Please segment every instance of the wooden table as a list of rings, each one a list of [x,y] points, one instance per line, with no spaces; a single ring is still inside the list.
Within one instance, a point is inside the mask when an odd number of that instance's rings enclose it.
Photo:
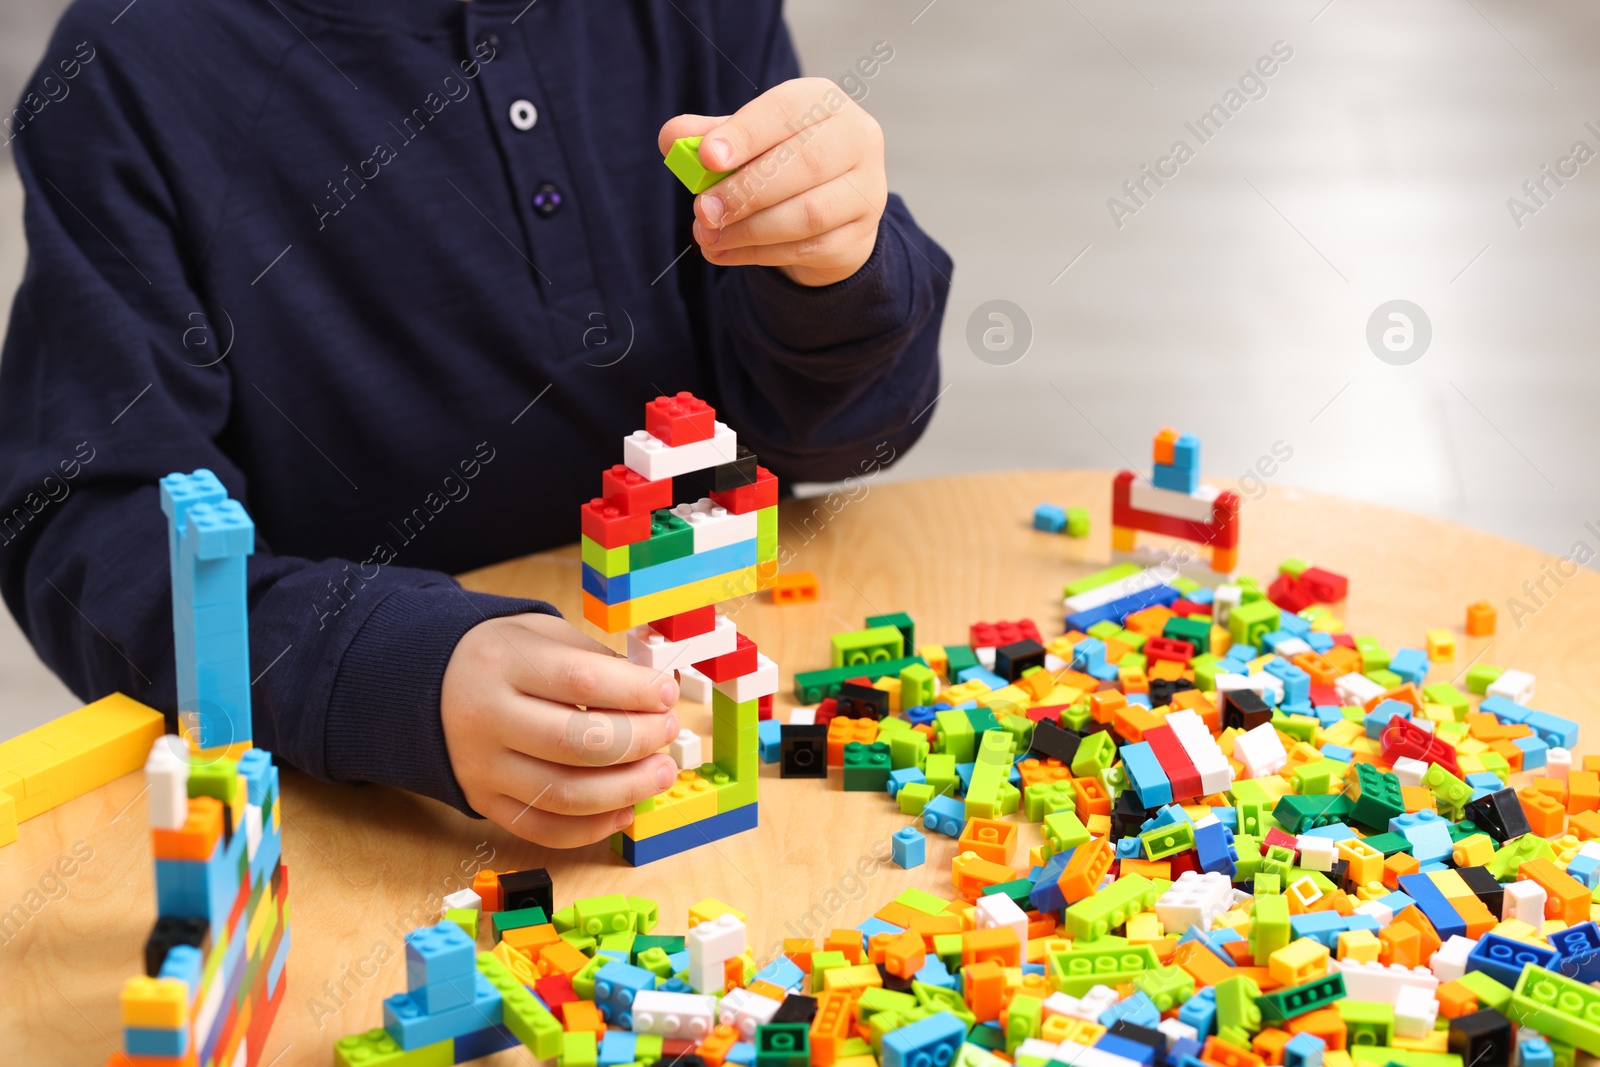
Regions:
[[[929,837],[927,865],[905,872],[889,863],[888,837],[908,822],[886,796],[842,793],[837,771],[829,782],[780,780],[770,765],[764,769],[759,829],[634,871],[603,845],[563,853],[537,847],[427,800],[383,788],[327,784],[284,772],[285,862],[290,872],[293,942],[286,973],[290,984],[263,1062],[328,1063],[336,1037],[381,1024],[381,998],[404,988],[401,937],[436,916],[441,894],[467,885],[477,867],[551,869],[559,902],[619,890],[660,901],[663,932],[683,933],[689,904],[711,895],[747,911],[759,957],[770,956],[782,938],[853,926],[906,886],[948,893],[953,840]],[[859,627],[865,615],[907,610],[917,622],[919,640],[960,643],[971,621],[1032,617],[1047,635],[1060,632],[1060,586],[1108,561],[1109,476],[1104,472],[1039,472],[981,475],[893,485],[860,482],[853,494],[783,504],[779,529],[785,567],[817,572],[823,596],[816,604],[778,608],[761,598],[739,608],[738,625],[783,667],[784,674],[826,666],[829,634]],[[1600,577],[1582,570],[1517,629],[1505,605],[1551,561],[1531,548],[1436,520],[1274,485],[1243,509],[1242,571],[1268,578],[1285,557],[1298,556],[1350,576],[1351,596],[1337,611],[1355,631],[1374,634],[1386,647],[1421,646],[1425,628],[1461,628],[1467,602],[1484,598],[1500,607],[1500,633],[1492,639],[1459,638],[1457,662],[1437,665],[1430,680],[1454,680],[1473,659],[1537,673],[1539,706],[1591,726],[1597,721],[1586,696],[1600,687]],[[17,1063],[100,1063],[117,1039],[117,989],[136,970],[153,916],[151,866],[140,775],[131,775],[21,826],[21,840],[0,853],[0,935],[0,1043]],[[571,547],[476,571],[462,579],[470,589],[546,597],[580,618],[578,550]],[[1094,534],[1083,542],[1031,530],[1031,513],[1040,500],[1090,506]],[[690,728],[709,730],[709,706],[685,704],[680,713]],[[780,719],[792,701],[779,694]],[[1039,840],[1027,825],[1024,844]]]

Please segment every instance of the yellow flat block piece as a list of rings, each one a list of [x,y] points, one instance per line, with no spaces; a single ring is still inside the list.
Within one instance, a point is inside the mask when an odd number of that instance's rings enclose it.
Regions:
[[[19,835],[16,804],[9,792],[0,790],[0,846],[16,841]]]
[[[610,634],[673,615],[756,593],[761,588],[757,566],[741,568],[667,590],[611,605],[605,604],[588,592],[583,595],[584,617]]]
[[[1430,873],[1430,879],[1447,899],[1458,899],[1477,896],[1456,870],[1445,870]]]
[[[882,986],[882,976],[875,965],[862,965],[830,968],[823,974],[825,991],[855,990]]]
[[[633,824],[624,832],[635,841],[654,836],[711,818],[718,814],[717,788],[692,770],[682,771],[668,791],[644,802],[651,805],[648,809],[640,810],[643,805],[636,806]]]
[[[996,711],[999,714],[1019,714],[1033,703],[1027,691],[1014,684],[1010,684],[1001,688],[980,694],[974,698],[980,707]]]
[[[0,787],[12,796],[18,821],[23,821],[142,767],[152,745],[165,730],[162,714],[122,694],[113,694],[0,744]]]
[[[125,981],[119,997],[122,1024],[126,1027],[174,1029],[186,1026],[188,1022],[188,1002],[187,987],[181,979],[173,978],[152,979],[146,976],[136,976]]]
[[[241,755],[254,747],[253,741],[239,741],[226,746],[220,746],[209,749],[194,749],[197,758],[202,761],[214,761],[218,759],[228,759],[237,762]]]
[[[1425,1038],[1409,1038],[1393,1035],[1390,1040],[1390,1047],[1412,1051],[1432,1053],[1448,1053],[1449,1030],[1433,1030]]]
[[[726,914],[733,916],[743,923],[747,917],[744,912],[715,898],[708,897],[691,906],[688,913],[688,921],[691,928],[702,923],[710,921]]]

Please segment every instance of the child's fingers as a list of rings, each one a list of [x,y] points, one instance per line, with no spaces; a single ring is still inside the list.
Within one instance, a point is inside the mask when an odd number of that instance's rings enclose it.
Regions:
[[[676,703],[680,692],[674,675],[629,662],[608,650],[595,652],[552,641],[524,642],[523,656],[508,662],[509,680],[522,692],[554,702],[600,708],[647,712],[669,711]]]
[[[875,206],[848,174],[792,197],[780,203],[717,230],[705,229],[697,219],[695,236],[708,251],[799,241],[826,233],[877,212]]]
[[[593,815],[575,816],[554,815],[534,809],[510,796],[502,794],[495,797],[479,810],[480,814],[513,833],[535,843],[554,848],[573,848],[598,842],[630,823],[632,818],[631,806]]]
[[[781,83],[747,103],[724,121],[705,133],[700,150],[701,163],[716,172],[731,170],[747,163],[787,139],[797,131],[827,120],[849,103],[833,82],[823,78],[800,78]]]
[[[843,123],[829,123],[818,128],[806,130],[781,143],[695,198],[695,218],[714,229],[724,227],[849,173],[862,161],[863,150],[851,126]]]
[[[718,266],[737,266],[756,265],[776,267],[793,266],[826,269],[847,263],[857,267],[865,257],[860,251],[863,247],[869,251],[876,232],[876,221],[862,220],[833,230],[823,235],[782,243],[725,249],[718,245],[702,248],[708,261]],[[870,224],[871,233],[865,231]]]
[[[490,732],[504,747],[533,757],[575,767],[593,768],[633,763],[662,748],[677,736],[680,726],[676,714],[635,713],[595,708],[577,708],[536,699],[514,701],[498,713]]]
[[[663,126],[658,135],[658,147],[664,158],[673,143],[678,139],[702,135],[727,121],[727,116],[704,116],[693,114],[682,114],[669,119]]]
[[[679,769],[669,756],[661,753],[632,763],[603,767],[572,767],[516,752],[507,751],[497,760],[491,773],[491,786],[541,811],[557,815],[582,816],[607,812],[622,806],[628,807],[665,791],[676,778]]]

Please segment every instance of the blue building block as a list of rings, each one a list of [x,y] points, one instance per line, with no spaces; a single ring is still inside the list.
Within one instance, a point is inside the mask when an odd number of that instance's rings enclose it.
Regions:
[[[941,795],[933,799],[924,807],[921,817],[925,828],[957,839],[965,825],[965,806],[963,802],[949,796]]]
[[[763,764],[773,764],[779,762],[781,755],[781,734],[782,724],[776,719],[760,720],[757,725],[758,755]]]
[[[174,1029],[127,1027],[123,1029],[124,1039],[123,1051],[129,1056],[182,1057],[189,1052],[189,1026]]]
[[[1238,813],[1235,807],[1211,807],[1211,814],[1232,833],[1237,832],[1238,822]]]
[[[1194,832],[1197,857],[1202,871],[1209,873],[1222,873],[1232,879],[1237,871],[1238,852],[1233,843],[1233,833],[1219,821],[1198,827]]]
[[[1395,715],[1405,719],[1412,718],[1412,706],[1399,700],[1385,699],[1374,706],[1363,718],[1366,736],[1376,741]]]
[[[1525,1029],[1519,1036],[1518,1061],[1520,1067],[1554,1067],[1554,1056],[1552,1048],[1544,1037]]]
[[[1480,703],[1478,710],[1484,713],[1493,714],[1503,724],[1525,724],[1528,716],[1534,714],[1533,710],[1510,700],[1505,697],[1496,695],[1485,697]]]
[[[476,945],[455,923],[441,922],[436,925],[421,927],[408,934],[405,939],[406,974],[408,990],[433,983],[456,978],[469,977],[476,972]]]
[[[456,1063],[464,1063],[521,1045],[520,1040],[503,1026],[486,1027],[454,1038],[454,1054]],[[620,1067],[625,1063],[632,1063],[630,1059],[608,1064],[605,1060],[598,1061],[605,1067]],[[613,1036],[614,1032],[609,1032],[606,1037]],[[630,1038],[635,1037],[631,1034],[624,1035]]]
[[[1125,695],[1128,704],[1145,708],[1150,710],[1151,706],[1149,695],[1146,693],[1134,693]]]
[[[891,839],[892,860],[901,868],[908,869],[923,865],[926,861],[926,841],[922,834],[913,827],[905,827],[895,832]]]
[[[1547,754],[1550,746],[1537,736],[1531,736],[1512,739],[1512,743],[1523,751],[1523,770],[1528,771],[1547,766]]]
[[[1097,638],[1090,637],[1082,640],[1073,646],[1072,670],[1085,671],[1105,663],[1106,646],[1104,642]]]
[[[755,974],[755,978],[785,990],[795,990],[800,988],[806,980],[806,973],[788,957],[780,954]]]
[[[1064,531],[1066,524],[1066,512],[1064,508],[1058,505],[1043,503],[1036,507],[1033,517],[1033,528],[1045,532],[1058,533]]]
[[[283,926],[277,952],[269,967],[267,982],[267,989],[269,997],[276,995],[277,987],[282,975],[291,946],[291,930],[290,926]]]
[[[888,933],[897,935],[904,932],[904,928],[875,917],[871,917],[854,927],[862,935],[863,949],[870,938],[882,933]]]
[[[1109,620],[1120,624],[1130,614],[1154,605],[1166,606],[1181,598],[1182,594],[1170,585],[1160,585],[1131,594],[1095,608],[1073,613],[1065,617],[1065,629],[1086,631],[1096,623]]]
[[[1070,849],[1054,854],[1033,877],[1033,885],[1030,891],[1030,903],[1034,909],[1043,912],[1052,912],[1060,910],[1067,906],[1064,894],[1059,885],[1059,881],[1070,858],[1075,849]]]
[[[1412,856],[1420,863],[1446,860],[1452,855],[1454,846],[1448,830],[1450,823],[1430,809],[1417,812],[1404,814],[1389,821],[1389,832],[1399,833],[1412,843]]]
[[[976,665],[962,670],[958,673],[958,682],[966,682],[976,680],[982,681],[989,687],[991,691],[1003,688],[1009,683],[991,670],[980,665]]]
[[[599,968],[594,977],[594,1000],[606,1021],[620,1027],[632,1027],[631,1012],[634,998],[639,991],[655,989],[655,975],[648,970],[628,963],[623,959],[614,959]]]
[[[950,989],[956,989],[958,984],[957,980],[948,970],[945,964],[936,956],[929,955],[923,968],[913,976],[915,981],[934,987]]]
[[[411,993],[400,993],[386,999],[383,1006],[384,1028],[402,1049],[409,1051],[444,1040],[459,1037],[490,1026],[499,1026],[502,1021],[502,996],[481,973],[473,971],[474,998],[466,1004],[436,1013],[425,1012]]]
[[[158,978],[176,978],[184,982],[192,999],[199,987],[203,968],[203,957],[198,948],[192,945],[178,944],[170,947],[158,972]]]
[[[1443,941],[1452,936],[1465,936],[1467,930],[1465,921],[1426,872],[1401,876],[1398,880],[1401,891],[1411,897],[1418,908],[1433,926]]]
[[[1300,1033],[1293,1036],[1283,1047],[1283,1067],[1322,1067],[1326,1051],[1326,1044],[1321,1038],[1309,1033]]]
[[[1354,755],[1353,751],[1348,748],[1331,744],[1324,744],[1319,751],[1324,757],[1337,760],[1341,762],[1349,763],[1353,761]]]
[[[1291,930],[1295,938],[1308,937],[1332,949],[1336,948],[1338,935],[1350,928],[1349,918],[1331,912],[1314,912],[1291,916]]]
[[[1282,658],[1278,658],[1267,662],[1264,672],[1281,680],[1284,688],[1283,703],[1286,709],[1292,706],[1297,709],[1304,707],[1303,712],[1298,710],[1295,712],[1310,715],[1309,694],[1311,678],[1305,670]]]
[[[618,851],[629,865],[639,866],[755,828],[758,823],[758,804],[751,803],[685,826],[638,840],[621,833],[612,836],[612,851]]]
[[[608,578],[587,564],[582,567],[582,588],[606,604],[611,605],[676,588],[682,585],[714,577],[755,564],[758,556],[757,539],[752,538],[636,570]]]
[[[1550,946],[1560,954],[1559,971],[1566,976],[1585,983],[1600,980],[1600,929],[1592,920],[1547,935]]]
[[[1578,745],[1579,727],[1575,721],[1541,711],[1532,711],[1524,718],[1524,724],[1528,726],[1549,746],[1573,749]]]
[[[1430,662],[1425,652],[1416,649],[1400,648],[1395,651],[1388,665],[1389,670],[1407,682],[1417,686],[1423,685],[1430,667]]]
[[[1204,1064],[1199,1058],[1203,1049],[1202,1042],[1186,1037],[1180,1037],[1169,1042],[1165,1062],[1171,1067],[1177,1067],[1184,1061],[1188,1061],[1194,1064]]]
[[[1515,986],[1525,967],[1530,964],[1548,969],[1555,969],[1560,958],[1556,950],[1517,941],[1491,933],[1485,933],[1467,957],[1466,971],[1480,971],[1511,988]]]
[[[1197,467],[1186,468],[1159,463],[1152,466],[1151,481],[1156,488],[1191,494],[1197,491],[1200,481],[1200,473]]]
[[[942,1064],[948,1062],[966,1039],[967,1028],[960,1018],[947,1011],[940,1011],[916,1022],[885,1033],[882,1039],[881,1067],[920,1067],[924,1064]]]
[[[1123,769],[1144,807],[1149,808],[1172,803],[1173,797],[1170,783],[1150,745],[1144,741],[1123,746],[1120,751],[1123,762]]]
[[[1119,1020],[1154,1029],[1159,1025],[1161,1013],[1149,996],[1141,990],[1136,990],[1133,994],[1107,1009],[1099,1018],[1100,1025],[1110,1027]]]
[[[895,797],[904,785],[922,783],[926,781],[926,775],[922,769],[914,767],[909,767],[891,771],[888,781],[888,792],[891,798]]]
[[[1314,631],[1302,638],[1318,653],[1327,653],[1336,643],[1332,635],[1321,631]]]
[[[1154,1067],[1156,1052],[1153,1046],[1108,1032],[1095,1040],[1094,1048],[1146,1067]]]
[[[1194,1028],[1202,1040],[1213,1033],[1217,1011],[1214,987],[1206,987],[1199,990],[1179,1007],[1178,1015],[1179,1021]]]
[[[1125,837],[1117,840],[1113,845],[1115,855],[1118,860],[1135,859],[1143,856],[1143,847],[1141,839],[1137,837]]]
[[[1302,830],[1299,836],[1323,837],[1338,842],[1346,841],[1359,836],[1355,831],[1346,824],[1341,822],[1319,827],[1313,827]]]
[[[740,1041],[730,1047],[725,1057],[725,1063],[735,1064],[741,1067],[750,1067],[754,1064],[756,1057],[756,1048],[753,1043]]]
[[[1185,432],[1178,435],[1173,446],[1173,461],[1172,466],[1182,469],[1199,471],[1200,466],[1200,452],[1201,442],[1199,438],[1192,433]]]

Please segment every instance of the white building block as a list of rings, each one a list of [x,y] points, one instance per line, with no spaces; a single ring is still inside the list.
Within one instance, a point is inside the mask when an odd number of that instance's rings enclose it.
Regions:
[[[1063,607],[1068,614],[1095,609],[1123,598],[1163,584],[1162,580],[1150,570],[1143,570],[1128,577],[1085,592],[1064,598]]]
[[[1517,704],[1526,705],[1530,704],[1534,697],[1535,687],[1535,675],[1515,669],[1507,669],[1493,682],[1489,684],[1485,696],[1501,696]]]
[[[1560,747],[1552,747],[1547,752],[1545,774],[1550,777],[1559,778],[1562,782],[1566,780],[1573,766],[1573,758],[1570,750]]]
[[[254,861],[260,842],[263,830],[263,814],[261,806],[247,803],[243,822],[247,837],[247,857],[250,862]]]
[[[685,944],[689,955],[688,979],[692,988],[698,993],[720,991],[724,985],[724,962],[740,954],[746,949],[746,930],[744,922],[733,914],[725,914],[690,928]]]
[[[1096,1020],[1108,1010],[1120,1002],[1121,998],[1113,988],[1102,985],[1095,985],[1081,999],[1086,1009],[1095,1011],[1094,1019]]]
[[[1364,706],[1375,697],[1381,697],[1386,691],[1382,686],[1359,673],[1352,672],[1335,679],[1335,687],[1342,704],[1349,706]]]
[[[1042,1020],[1059,1015],[1097,1023],[1097,1017],[1091,1015],[1080,999],[1061,992],[1053,992],[1041,1002]]]
[[[996,658],[996,648],[992,646],[987,646],[973,650],[980,666],[988,670],[993,670]]]
[[[1304,653],[1314,651],[1310,645],[1302,639],[1297,637],[1291,637],[1277,643],[1274,649],[1274,654],[1286,660],[1291,660],[1295,657]]]
[[[1442,983],[1459,979],[1465,974],[1468,957],[1477,944],[1477,940],[1454,934],[1436,951],[1430,959],[1429,968]]]
[[[1416,1039],[1428,1036],[1432,1031],[1438,1016],[1440,1005],[1432,992],[1413,986],[1400,988],[1394,1003],[1394,1031],[1397,1036]]]
[[[468,888],[453,892],[444,896],[442,902],[444,909],[482,910],[482,901],[480,895]]]
[[[686,665],[677,668],[681,698],[695,703],[709,703],[712,695],[712,684],[709,678],[692,666]]]
[[[1043,663],[1044,670],[1053,675],[1057,675],[1070,668],[1070,661],[1061,658],[1053,653],[1047,651]]]
[[[1229,789],[1233,783],[1233,769],[1198,714],[1189,708],[1169,713],[1166,720],[1200,776],[1202,795],[1221,793]]]
[[[737,458],[737,434],[721,422],[715,422],[711,439],[674,446],[669,446],[643,429],[624,437],[623,448],[625,466],[651,481],[680,476],[732,462]]]
[[[999,893],[979,897],[975,907],[977,929],[989,929],[1010,928],[1017,934],[1019,947],[1026,949],[1028,941],[1028,918],[1025,912],[1009,897]]]
[[[713,630],[677,641],[671,641],[645,623],[627,632],[627,657],[631,662],[657,670],[669,670],[733,652],[737,646],[738,630],[733,620],[722,615],[716,615]]]
[[[726,681],[713,683],[715,690],[737,703],[749,701],[777,693],[780,683],[777,664],[762,653],[757,652],[757,667],[755,671]]]
[[[1169,1052],[1177,1041],[1186,1039],[1196,1041],[1200,1040],[1197,1028],[1170,1018],[1161,1020],[1157,1028],[1166,1037],[1166,1045]]]
[[[787,722],[791,725],[814,725],[817,709],[814,705],[810,707],[799,707],[791,709]]]
[[[738,988],[728,992],[722,997],[719,1008],[719,1024],[733,1026],[746,1042],[754,1040],[757,1027],[771,1022],[779,1007],[779,1002],[744,988]]]
[[[713,996],[651,990],[642,990],[636,994],[632,1003],[633,1032],[699,1041],[708,1035],[716,1024],[715,1008],[716,1000]]]
[[[1018,1057],[1036,1059],[1043,1062],[1056,1061],[1060,1055],[1060,1044],[1037,1038],[1025,1038],[1014,1051],[1014,1055]]]
[[[758,513],[753,511],[742,514],[734,514],[706,497],[694,503],[679,504],[671,510],[692,528],[694,553],[699,554],[729,545],[756,539],[758,535]]]
[[[1226,626],[1232,610],[1240,606],[1243,591],[1241,586],[1230,584],[1222,584],[1215,589],[1212,604],[1212,619],[1214,625]]]
[[[703,754],[703,742],[701,736],[686,728],[680,728],[679,733],[669,745],[668,752],[681,771],[698,767],[705,762]]]
[[[1408,987],[1421,989],[1432,997],[1440,984],[1438,978],[1430,971],[1422,967],[1411,968],[1398,964],[1385,965],[1377,961],[1365,962],[1351,959],[1333,960],[1335,966],[1343,973],[1348,998],[1355,1000],[1395,1003],[1400,990]]]
[[[1528,923],[1536,928],[1542,927],[1548,894],[1542,886],[1531,880],[1521,880],[1504,885],[1502,903],[1502,920],[1515,919]]]
[[[1331,871],[1335,858],[1335,842],[1330,838],[1307,835],[1299,835],[1297,839],[1297,850],[1300,855],[1299,865],[1306,870],[1325,872]]]
[[[1394,913],[1392,909],[1378,901],[1368,901],[1354,908],[1352,914],[1367,915],[1377,920],[1380,928],[1385,927],[1393,923],[1394,919]]]
[[[147,758],[144,768],[149,796],[147,805],[152,829],[181,830],[186,823],[188,808],[187,784],[190,768],[187,752],[181,737],[169,734],[157,738]]]
[[[1278,773],[1287,765],[1288,756],[1280,738],[1270,723],[1263,723],[1235,738],[1234,757],[1243,767],[1246,778],[1255,778]]]
[[[1426,762],[1409,757],[1401,756],[1396,759],[1393,769],[1402,786],[1413,787],[1421,786],[1423,777],[1431,765]]]
[[[1156,487],[1135,480],[1130,486],[1129,505],[1134,509],[1152,512],[1162,515],[1182,518],[1193,522],[1208,523],[1212,521],[1215,500],[1219,493],[1217,487],[1201,484],[1193,494]]]
[[[1226,875],[1216,872],[1200,873],[1186,870],[1158,899],[1154,909],[1166,933],[1182,936],[1192,926],[1198,926],[1204,931],[1209,931],[1214,920],[1230,908],[1232,897],[1232,882]]]

